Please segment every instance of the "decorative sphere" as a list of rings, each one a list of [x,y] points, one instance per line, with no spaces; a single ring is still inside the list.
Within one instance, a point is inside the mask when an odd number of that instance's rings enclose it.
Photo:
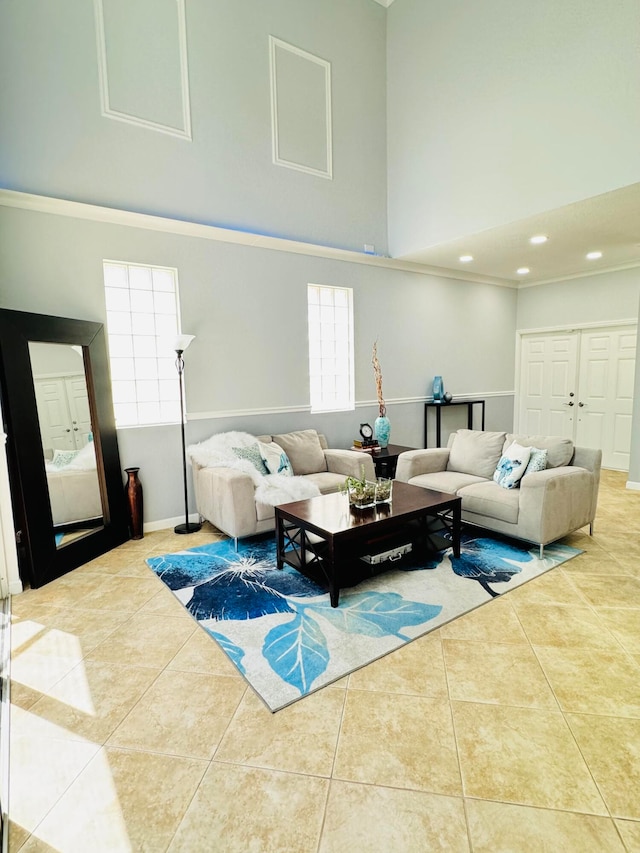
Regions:
[[[451,393],[447,392],[443,395],[443,398],[444,402],[449,403],[452,401],[452,397]]]

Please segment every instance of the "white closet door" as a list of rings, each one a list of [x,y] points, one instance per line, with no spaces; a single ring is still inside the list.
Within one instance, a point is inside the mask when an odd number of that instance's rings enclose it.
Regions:
[[[67,397],[71,419],[71,426],[76,448],[80,449],[87,444],[91,430],[91,418],[85,377],[82,375],[65,379]]]
[[[628,471],[631,434],[636,348],[636,328],[625,327],[620,329],[586,330],[581,333],[579,392],[576,429],[576,443],[581,446],[603,449],[603,467]]]
[[[34,383],[37,403],[37,407],[44,450],[58,449],[63,450],[76,450],[67,398],[65,383],[63,378],[52,378],[50,379],[36,379]]]
[[[574,431],[578,354],[578,335],[574,332],[560,334],[524,336],[522,340],[520,379],[520,395],[518,432],[530,434],[555,435],[572,438]]]

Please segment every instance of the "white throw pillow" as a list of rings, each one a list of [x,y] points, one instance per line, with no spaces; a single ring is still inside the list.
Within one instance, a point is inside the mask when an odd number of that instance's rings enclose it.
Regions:
[[[275,442],[268,443],[258,442],[262,458],[270,474],[276,474],[278,473],[293,477],[293,470],[289,458],[283,449]]]
[[[505,451],[499,461],[492,479],[502,487],[508,489],[516,488],[528,465],[531,454],[531,448],[520,445],[514,441]]]

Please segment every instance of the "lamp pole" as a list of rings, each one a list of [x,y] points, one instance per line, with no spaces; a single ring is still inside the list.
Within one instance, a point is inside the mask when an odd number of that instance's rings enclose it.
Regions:
[[[177,525],[173,531],[178,534],[186,534],[196,532],[201,529],[201,523],[189,522],[188,507],[188,497],[187,474],[186,451],[184,405],[184,392],[183,388],[184,360],[183,355],[184,351],[193,340],[193,336],[180,336],[175,345],[176,356],[176,368],[178,373],[180,394],[180,418],[182,449],[183,476],[184,494],[185,523]]]

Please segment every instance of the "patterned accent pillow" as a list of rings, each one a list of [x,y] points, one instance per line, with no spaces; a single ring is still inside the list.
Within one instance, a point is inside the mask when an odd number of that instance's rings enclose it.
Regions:
[[[289,459],[285,451],[275,441],[268,444],[259,441],[260,451],[264,462],[270,474],[280,473],[289,476],[293,477],[293,470]]]
[[[62,451],[64,450],[54,449],[53,456],[51,463],[56,469],[64,468],[74,460],[80,451],[76,450]]]
[[[523,476],[546,469],[547,464],[548,450],[535,447],[531,447],[531,453],[529,462]]]
[[[518,487],[520,480],[524,473],[528,465],[531,453],[531,448],[521,446],[514,441],[501,456],[493,476],[493,480],[505,489],[512,489]]]
[[[232,447],[232,452],[240,459],[244,459],[250,461],[261,475],[265,475],[269,473],[267,468],[261,455],[257,441],[256,443],[245,447]]]

